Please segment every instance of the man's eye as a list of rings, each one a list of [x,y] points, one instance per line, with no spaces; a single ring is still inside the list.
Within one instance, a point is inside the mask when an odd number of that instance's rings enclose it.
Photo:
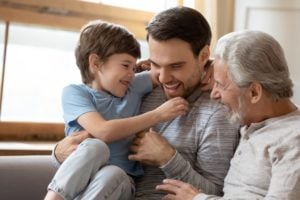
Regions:
[[[128,68],[129,68],[129,65],[125,64],[123,64],[123,67]]]
[[[171,65],[172,69],[177,69],[181,67],[183,65],[172,65],[172,67]]]
[[[151,68],[160,68],[160,66],[156,64],[151,62],[150,65]]]

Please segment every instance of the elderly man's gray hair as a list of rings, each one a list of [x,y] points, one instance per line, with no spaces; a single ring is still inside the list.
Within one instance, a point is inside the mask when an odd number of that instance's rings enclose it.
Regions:
[[[245,31],[242,31],[230,33],[219,39],[215,51],[215,57],[220,59],[229,66],[229,75],[236,84],[240,87],[244,87],[249,85],[255,81],[260,83],[265,91],[272,95],[275,100],[292,97],[293,93],[293,84],[290,78],[288,67],[283,50],[279,43],[270,35],[260,31],[243,30]]]

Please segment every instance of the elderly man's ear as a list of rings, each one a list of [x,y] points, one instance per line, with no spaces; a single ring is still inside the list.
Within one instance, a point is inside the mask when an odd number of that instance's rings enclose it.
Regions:
[[[263,94],[263,89],[261,84],[257,82],[253,82],[253,84],[252,82],[249,88],[249,94],[251,101],[252,104],[255,104],[259,102],[260,101]]]

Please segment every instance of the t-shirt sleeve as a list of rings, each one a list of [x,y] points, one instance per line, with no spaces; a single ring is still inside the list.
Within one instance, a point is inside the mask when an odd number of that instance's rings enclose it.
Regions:
[[[63,117],[66,125],[71,126],[77,125],[77,118],[83,114],[89,112],[97,112],[95,105],[94,105],[92,96],[89,92],[78,85],[69,85],[63,89],[62,96]]]
[[[136,72],[135,77],[131,85],[131,89],[137,93],[141,96],[143,96],[152,91],[153,89],[153,85],[150,72],[148,71],[143,71],[145,72],[137,73]]]

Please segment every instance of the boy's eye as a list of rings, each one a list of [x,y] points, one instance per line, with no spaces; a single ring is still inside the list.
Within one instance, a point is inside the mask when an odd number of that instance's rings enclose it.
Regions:
[[[134,73],[136,70],[136,66],[134,65],[135,66],[128,64],[122,64],[123,67],[127,70],[132,70]]]

